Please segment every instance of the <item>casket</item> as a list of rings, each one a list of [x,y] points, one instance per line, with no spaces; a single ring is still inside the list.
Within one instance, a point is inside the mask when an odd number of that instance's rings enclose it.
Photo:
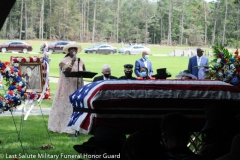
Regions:
[[[237,88],[227,83],[221,81],[203,80],[148,80],[144,81],[132,80],[111,80],[109,81],[104,81],[92,82],[76,90],[73,94],[69,96],[73,109],[73,113],[68,125],[70,127],[85,134],[91,134],[97,126],[106,125],[104,126],[116,127],[124,132],[124,133],[129,134],[141,127],[155,126],[160,128],[161,121],[164,115],[171,112],[180,112],[191,118],[191,128],[193,132],[197,132],[201,130],[205,124],[206,120],[205,119],[204,106],[209,105],[216,105],[229,107],[233,107],[239,113],[240,90]]]

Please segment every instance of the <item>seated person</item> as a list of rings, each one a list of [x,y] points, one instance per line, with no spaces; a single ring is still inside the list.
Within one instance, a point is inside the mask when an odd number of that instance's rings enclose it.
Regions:
[[[125,76],[122,76],[118,79],[121,80],[136,80],[136,78],[134,77],[132,77],[133,70],[131,69],[133,69],[133,65],[131,64],[125,64],[124,66],[124,70]]]
[[[189,70],[184,70],[184,71],[179,73],[179,74],[175,77],[183,80],[192,79],[197,79],[197,77],[192,74],[191,74]]]
[[[148,76],[148,69],[146,67],[142,67],[140,70],[140,76],[142,77],[137,77],[138,80],[155,80],[155,78],[150,76]]]
[[[93,83],[94,82],[102,80],[106,80],[119,79],[117,77],[113,76],[111,76],[111,70],[109,65],[108,64],[104,64],[102,67],[102,74],[104,75],[96,77],[93,79]]]

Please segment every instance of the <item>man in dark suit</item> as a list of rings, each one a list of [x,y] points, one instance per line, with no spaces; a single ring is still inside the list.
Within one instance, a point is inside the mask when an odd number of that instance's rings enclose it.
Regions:
[[[124,70],[125,76],[122,76],[118,79],[121,80],[136,80],[136,78],[134,77],[132,77],[133,70],[131,69],[133,69],[133,65],[131,64],[125,64],[124,66]]]
[[[152,76],[153,72],[152,63],[148,60],[149,58],[149,53],[147,51],[143,51],[142,54],[142,58],[138,60],[135,61],[135,67],[134,71],[137,77],[141,77],[140,72],[140,71],[142,67],[146,67],[148,70],[148,76]]]
[[[32,90],[37,89],[41,89],[40,82],[41,84],[40,79],[36,74],[37,73],[39,73],[34,70],[36,69],[29,66],[27,66],[26,69],[26,75],[25,80],[26,78],[26,83],[27,89],[34,89]]]
[[[111,70],[109,65],[108,64],[104,64],[102,67],[102,74],[104,75],[96,77],[93,79],[93,83],[94,82],[102,80],[106,80],[119,79],[117,77],[113,76],[111,76]]]
[[[208,58],[204,56],[203,57],[203,52],[204,52],[202,48],[197,48],[197,55],[190,58],[189,61],[188,66],[188,70],[199,79],[204,79],[205,75],[205,72],[209,69],[205,68],[208,66]]]

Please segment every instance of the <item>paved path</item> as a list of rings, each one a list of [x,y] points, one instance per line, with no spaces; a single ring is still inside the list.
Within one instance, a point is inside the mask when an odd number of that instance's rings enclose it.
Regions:
[[[34,107],[30,113],[29,116],[38,115],[43,115],[41,114],[45,115],[49,115],[50,113],[51,108],[41,108],[36,105],[35,107],[34,105]],[[10,111],[5,111],[5,112],[0,114],[0,118],[2,116],[13,116],[11,115],[16,116],[20,116],[25,114],[21,112],[23,111],[21,110],[17,110],[17,109],[12,113],[12,115]]]

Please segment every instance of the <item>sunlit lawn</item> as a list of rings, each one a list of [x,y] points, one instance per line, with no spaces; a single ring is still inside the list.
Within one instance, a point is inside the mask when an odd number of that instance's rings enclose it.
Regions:
[[[14,120],[9,116],[0,116],[1,121],[0,130],[0,154],[4,154],[5,159],[14,159],[12,158],[8,158],[5,156],[18,155],[13,157],[20,158],[21,155],[28,154],[26,155],[38,156],[38,154],[57,155],[61,156],[61,155],[79,155],[72,147],[76,144],[81,144],[89,139],[90,135],[85,135],[81,134],[80,136],[76,137],[74,135],[49,132],[47,131],[46,127],[48,119],[48,116],[29,116],[27,121],[23,121],[21,116],[14,116]],[[55,148],[49,149],[41,149],[40,147],[45,144],[50,144]],[[20,124],[22,125],[22,129],[20,133],[20,140],[18,139],[18,135],[15,128],[14,121],[17,125],[17,130],[20,131]],[[44,159],[46,160],[54,158],[41,158],[21,158],[22,159]],[[68,158],[61,157],[63,158],[58,158],[63,160]],[[69,158],[72,159],[77,159],[75,158]],[[20,141],[22,143],[22,147],[21,145]]]

